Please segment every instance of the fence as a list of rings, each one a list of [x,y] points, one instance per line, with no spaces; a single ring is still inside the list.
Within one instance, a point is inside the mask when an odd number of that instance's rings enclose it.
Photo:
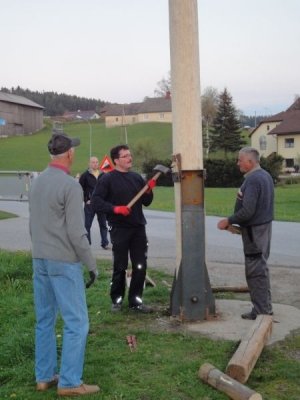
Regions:
[[[28,201],[28,196],[29,190],[32,180],[37,174],[37,172],[29,171],[0,171],[0,200]]]

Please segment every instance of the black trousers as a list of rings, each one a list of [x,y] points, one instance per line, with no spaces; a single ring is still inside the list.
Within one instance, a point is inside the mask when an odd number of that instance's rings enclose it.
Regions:
[[[120,297],[124,299],[125,294],[126,276],[126,272],[128,265],[128,257],[130,256],[132,267],[132,274],[128,297],[129,306],[133,306],[141,304],[143,292],[144,283],[146,275],[147,263],[147,254],[148,244],[144,225],[139,225],[141,226],[128,228],[112,227],[110,233],[112,245],[113,257],[113,270],[110,295],[113,303],[116,303]]]
[[[102,213],[96,213],[92,208],[90,204],[85,204],[84,208],[85,220],[85,227],[87,231],[87,237],[90,244],[91,244],[91,236],[90,232],[93,221],[95,214],[97,214],[97,216],[100,232],[101,241],[101,245],[102,247],[106,247],[109,243],[108,238],[108,232],[106,220],[106,215]]]

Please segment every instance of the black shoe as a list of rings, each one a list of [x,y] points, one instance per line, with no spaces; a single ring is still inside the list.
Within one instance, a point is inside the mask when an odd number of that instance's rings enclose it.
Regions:
[[[255,320],[257,316],[257,314],[255,312],[251,311],[252,312],[244,313],[241,315],[241,318],[249,320]]]
[[[143,304],[138,305],[132,306],[131,307],[130,305],[129,310],[139,313],[143,313],[145,314],[152,313],[154,312],[153,308],[150,307]]]

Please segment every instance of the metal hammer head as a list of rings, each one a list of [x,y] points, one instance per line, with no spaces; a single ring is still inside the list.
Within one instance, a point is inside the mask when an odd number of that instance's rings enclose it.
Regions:
[[[167,167],[159,164],[157,165],[153,168],[153,171],[162,172],[160,173],[167,174],[169,171],[170,173],[170,168]]]

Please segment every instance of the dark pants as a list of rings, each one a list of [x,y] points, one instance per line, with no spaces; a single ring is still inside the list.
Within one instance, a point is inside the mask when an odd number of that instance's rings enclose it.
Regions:
[[[101,247],[105,247],[109,244],[108,237],[108,232],[106,220],[106,215],[101,213],[97,213],[97,217],[100,231],[101,243]],[[90,244],[91,244],[91,237],[90,232],[94,217],[96,213],[92,209],[90,204],[85,204],[84,208],[85,220],[85,227],[87,231],[87,237]]]
[[[144,283],[146,275],[147,261],[147,254],[148,244],[146,235],[145,226],[142,225],[137,227],[128,228],[112,227],[110,232],[112,245],[113,257],[113,272],[111,286],[111,297],[113,304],[120,298],[124,300],[126,279],[126,272],[128,265],[128,256],[129,254],[132,266],[132,273],[128,297],[129,306],[141,305],[143,292]]]
[[[242,228],[242,235],[245,258],[245,272],[251,300],[253,305],[253,311],[257,314],[270,314],[272,311],[271,294],[269,272],[267,261],[269,256],[272,228],[272,224],[270,223],[261,225]]]

